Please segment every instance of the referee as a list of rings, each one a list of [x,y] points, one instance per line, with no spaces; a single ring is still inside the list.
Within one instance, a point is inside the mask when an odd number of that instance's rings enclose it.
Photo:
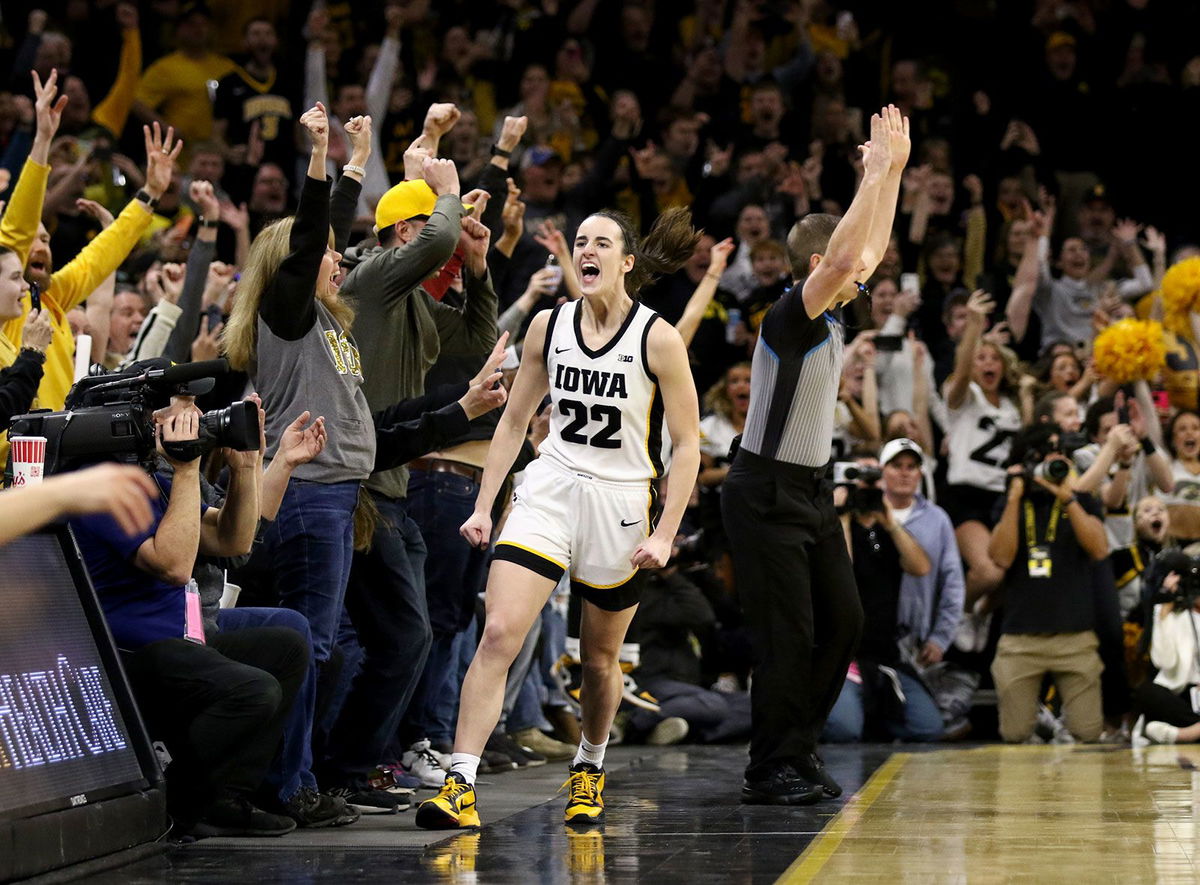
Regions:
[[[871,118],[871,141],[861,147],[865,174],[844,218],[814,213],[798,221],[787,238],[794,284],[767,313],[753,357],[750,408],[741,441],[722,491],[722,516],[732,547],[737,587],[754,647],[750,757],[742,792],[743,803],[788,805],[809,803],[842,794],[815,754],[817,740],[841,688],[860,636],[863,615],[845,542],[826,478],[844,350],[844,327],[831,310],[856,298],[884,254],[891,233],[901,176],[910,148],[908,120],[892,105]]]

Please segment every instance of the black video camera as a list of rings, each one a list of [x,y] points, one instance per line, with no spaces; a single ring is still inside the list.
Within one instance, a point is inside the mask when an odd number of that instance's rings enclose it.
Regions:
[[[875,467],[867,467],[851,462],[835,462],[832,467],[832,480],[835,485],[847,487],[846,508],[857,514],[881,513],[885,511],[882,489],[875,485],[882,477],[882,469]]]
[[[1156,573],[1164,578],[1173,571],[1180,576],[1180,581],[1173,591],[1159,585],[1152,598],[1152,604],[1172,603],[1176,610],[1191,608],[1200,594],[1200,559],[1190,556],[1178,549],[1171,549],[1160,552],[1155,558]]]
[[[1080,433],[1059,433],[1056,442],[1049,438],[1032,445],[1026,450],[1024,460],[1024,474],[1026,481],[1032,482],[1036,478],[1041,478],[1055,485],[1061,484],[1070,474],[1072,454],[1087,443],[1086,437]],[[1058,454],[1064,457],[1047,461],[1046,457],[1052,454]]]
[[[168,405],[173,394],[193,395],[210,389],[212,384],[194,384],[228,372],[228,362],[222,359],[171,366],[164,360],[147,368],[144,364],[124,373],[84,377],[71,390],[64,411],[37,411],[14,417],[9,429],[10,436],[40,436],[46,438],[45,475],[60,473],[101,461],[118,461],[153,469],[156,458],[154,411]],[[227,407],[205,413],[200,419],[197,443],[184,443],[192,458],[222,446],[245,452],[258,450],[260,431],[257,406],[252,402],[237,402]]]

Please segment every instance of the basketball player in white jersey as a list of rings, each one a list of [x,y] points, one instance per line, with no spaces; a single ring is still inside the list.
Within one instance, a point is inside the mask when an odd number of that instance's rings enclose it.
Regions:
[[[508,406],[494,435],[475,509],[461,531],[471,544],[485,548],[491,540],[493,501],[517,454],[537,406],[549,388],[553,408],[549,435],[516,491],[512,511],[499,538],[487,585],[485,630],[463,684],[451,769],[439,794],[418,808],[417,825],[432,830],[479,826],[474,781],[484,745],[499,718],[507,672],[531,626],[563,573],[570,573],[572,591],[584,600],[580,640],[583,665],[581,743],[571,768],[566,820],[574,824],[599,822],[603,817],[604,751],[624,685],[617,656],[638,602],[632,581],[638,569],[665,566],[699,467],[698,400],[680,333],[635,299],[638,291],[653,275],[678,269],[690,258],[698,238],[686,209],[666,211],[640,242],[626,218],[605,211],[588,217],[578,228],[573,255],[584,298],[536,315],[530,326]],[[662,435],[666,430],[674,444],[672,471],[661,519],[652,526],[652,482],[663,474]]]

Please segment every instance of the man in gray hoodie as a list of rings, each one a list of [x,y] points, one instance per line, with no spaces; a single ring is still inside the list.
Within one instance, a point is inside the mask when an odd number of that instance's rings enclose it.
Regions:
[[[349,249],[345,263],[351,267],[340,293],[356,311],[354,330],[363,364],[363,391],[369,404],[385,405],[422,394],[428,369],[445,353],[476,354],[481,364],[497,338],[497,300],[486,265],[489,231],[464,211],[456,167],[450,160],[426,159],[422,179],[403,182],[387,192],[376,207],[377,246],[357,252]],[[379,515],[369,552],[356,552],[338,642],[356,658],[356,643],[363,651],[362,665],[349,688],[344,677],[338,694],[345,697],[328,739],[321,775],[323,787],[356,784],[380,762],[421,673],[431,640],[424,576],[426,550],[420,532],[406,512],[407,468],[376,472],[365,484]],[[462,311],[438,302],[421,285],[456,255],[461,256],[465,301]]]

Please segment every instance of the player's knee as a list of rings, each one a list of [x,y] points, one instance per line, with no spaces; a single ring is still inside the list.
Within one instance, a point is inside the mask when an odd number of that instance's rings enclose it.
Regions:
[[[520,632],[514,625],[507,623],[502,619],[493,616],[487,621],[476,653],[485,657],[510,663],[514,660],[524,641],[524,633]]]
[[[611,656],[603,654],[595,654],[585,655],[582,664],[584,677],[590,681],[600,682],[610,679],[614,679],[619,672],[619,665],[617,655],[615,651]]]

